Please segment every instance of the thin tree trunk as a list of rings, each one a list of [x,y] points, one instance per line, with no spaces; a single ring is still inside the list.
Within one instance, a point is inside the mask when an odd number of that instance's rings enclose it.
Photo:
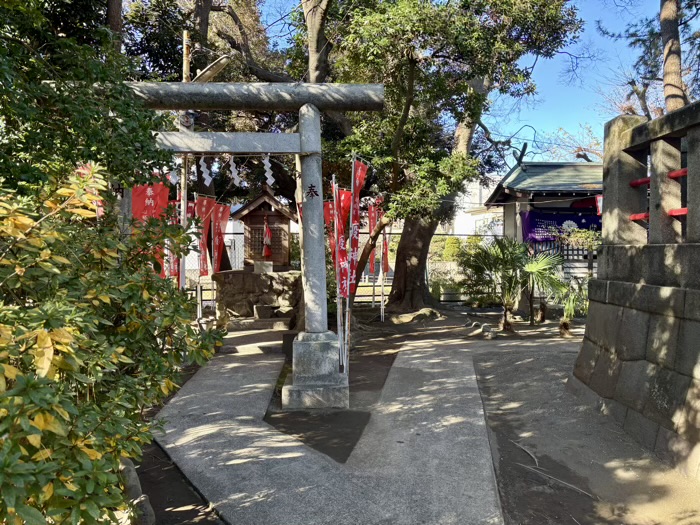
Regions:
[[[327,81],[330,73],[330,67],[329,56],[333,46],[325,34],[325,28],[330,0],[301,0],[305,18],[307,30],[308,60],[308,74],[307,81],[311,83],[323,83]],[[334,122],[345,136],[352,134],[352,123],[343,112],[331,111],[325,111],[326,115]]]
[[[679,0],[660,0],[660,24],[663,47],[663,78],[665,103],[667,112],[673,111],[682,107],[688,102],[683,87],[682,72],[681,49],[679,31]]]
[[[499,328],[503,331],[508,332],[515,332],[513,325],[513,316],[512,307],[504,307],[504,312],[499,324],[500,324]]]
[[[391,222],[386,216],[382,216],[382,218],[378,220],[374,230],[370,234],[368,241],[365,244],[359,258],[356,274],[358,276],[362,275],[367,264],[372,251],[376,248],[377,241],[382,232]],[[350,305],[353,306],[356,293],[350,295]]]
[[[107,5],[107,24],[110,29],[115,35],[114,44],[115,50],[117,53],[121,53],[122,35],[122,0],[108,0]]]
[[[392,139],[390,150],[393,158],[391,186],[392,192],[397,191],[398,180],[400,172],[399,154],[401,143],[404,133],[405,127],[411,112],[415,96],[415,85],[416,61],[413,57],[409,59],[408,70],[406,76],[406,94],[401,115]]]
[[[435,302],[430,294],[425,276],[430,242],[439,222],[431,218],[406,219],[397,252],[395,271],[390,294],[386,306],[393,311],[413,311],[428,306],[434,306]]]

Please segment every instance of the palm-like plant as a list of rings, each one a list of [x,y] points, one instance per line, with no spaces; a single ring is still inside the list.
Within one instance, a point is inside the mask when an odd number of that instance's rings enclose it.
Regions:
[[[500,324],[502,330],[513,331],[512,318],[514,309],[523,292],[527,289],[530,302],[531,324],[534,318],[533,307],[534,291],[538,289],[549,292],[560,290],[563,286],[556,272],[562,261],[560,256],[544,253],[530,255],[528,245],[509,238],[501,238],[486,246],[481,246],[461,259],[461,265],[476,278],[490,284],[498,291],[504,311]]]
[[[534,325],[535,318],[534,311],[534,299],[535,291],[537,290],[548,295],[553,294],[559,295],[566,287],[558,274],[558,270],[563,263],[563,258],[559,255],[542,252],[530,256],[523,269],[527,279],[527,291],[530,313],[530,325]]]
[[[563,315],[560,320],[559,329],[561,336],[568,337],[572,335],[570,331],[572,321],[577,312],[586,315],[588,308],[588,278],[580,279],[575,277],[567,284],[566,284],[558,295],[558,298],[564,308]]]
[[[463,267],[474,275],[477,280],[480,279],[496,288],[504,310],[500,325],[503,330],[512,330],[512,312],[522,291],[523,281],[523,274],[522,269],[527,261],[527,251],[526,246],[512,239],[503,238],[494,240],[492,244],[479,247],[469,254],[465,255],[461,262]]]

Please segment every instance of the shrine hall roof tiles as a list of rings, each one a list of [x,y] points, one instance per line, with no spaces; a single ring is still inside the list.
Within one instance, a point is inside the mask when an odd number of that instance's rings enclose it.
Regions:
[[[593,195],[602,193],[602,186],[603,172],[602,163],[525,162],[512,169],[500,182],[485,202],[487,206],[513,201],[515,196],[532,196],[536,194],[564,194],[568,196],[575,194],[588,194]]]

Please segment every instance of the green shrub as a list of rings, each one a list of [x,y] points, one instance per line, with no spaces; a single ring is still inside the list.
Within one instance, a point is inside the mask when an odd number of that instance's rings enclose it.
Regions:
[[[0,2],[0,219],[0,511],[0,524],[114,523],[114,510],[127,508],[117,469],[122,457],[139,457],[143,444],[150,441],[153,424],[144,418],[144,410],[172,392],[177,371],[183,362],[203,362],[212,352],[218,336],[193,327],[194,307],[172,282],[158,277],[158,250],[167,242],[180,256],[190,240],[182,228],[169,224],[169,218],[150,220],[124,236],[119,226],[116,198],[108,188],[119,183],[126,188],[153,179],[152,173],[171,161],[169,154],[157,150],[151,130],[161,129],[162,121],[143,107],[122,82],[129,66],[122,56],[115,55],[107,32],[74,21],[85,13],[72,12],[55,26],[50,11],[64,9],[53,1]],[[98,204],[105,212],[97,218]]]
[[[161,279],[153,269],[158,266],[157,248],[166,237],[179,252],[190,240],[180,227],[169,225],[167,220],[151,220],[123,239],[113,212],[96,221],[96,203],[108,187],[98,169],[85,169],[55,189],[35,196],[20,196],[5,185],[0,186],[0,284],[3,294],[0,318],[0,517],[41,524],[47,517],[54,523],[106,523],[114,520],[113,511],[125,506],[117,472],[121,457],[139,457],[142,446],[150,441],[153,424],[142,416],[145,410],[172,392],[179,365],[186,361],[201,363],[211,355],[217,336],[213,333],[201,333],[193,327],[194,306],[171,280]]]
[[[458,261],[460,254],[463,249],[463,245],[461,239],[457,237],[447,237],[444,248],[442,260],[450,262],[454,262]]]

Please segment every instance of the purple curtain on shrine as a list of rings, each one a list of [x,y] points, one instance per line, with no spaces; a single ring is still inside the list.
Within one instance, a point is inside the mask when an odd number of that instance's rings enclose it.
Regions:
[[[536,242],[551,241],[555,239],[551,229],[573,228],[599,230],[601,229],[601,217],[596,215],[589,215],[577,213],[561,212],[549,213],[534,211],[520,212],[523,232],[523,238],[525,242]]]

